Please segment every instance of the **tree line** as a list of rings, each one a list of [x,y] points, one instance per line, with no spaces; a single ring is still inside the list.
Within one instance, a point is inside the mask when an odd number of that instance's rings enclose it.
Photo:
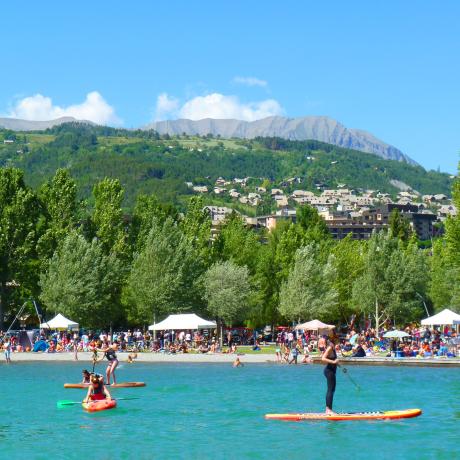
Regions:
[[[296,223],[282,222],[272,231],[250,229],[236,212],[224,221],[217,235],[211,241],[211,222],[200,197],[191,197],[184,212],[161,202],[153,194],[139,194],[132,212],[128,215],[123,212],[124,191],[118,179],[104,178],[92,188],[92,205],[80,200],[75,180],[67,169],[58,169],[54,176],[35,191],[25,184],[23,171],[15,168],[0,168],[0,320],[11,320],[27,298],[39,299],[48,319],[59,311],[87,328],[103,328],[151,324],[171,313],[192,311],[229,325],[242,324],[259,327],[269,324],[283,324],[316,318],[328,322],[346,324],[354,318],[364,319],[377,326],[389,320],[398,324],[420,320],[425,314],[424,302],[431,311],[449,307],[460,310],[460,217],[449,218],[446,223],[446,233],[428,249],[420,249],[407,223],[397,213],[392,216],[389,231],[376,233],[367,241],[356,241],[350,237],[334,242],[316,209],[306,206],[299,209]],[[454,203],[460,209],[460,184],[458,179],[453,188]]]

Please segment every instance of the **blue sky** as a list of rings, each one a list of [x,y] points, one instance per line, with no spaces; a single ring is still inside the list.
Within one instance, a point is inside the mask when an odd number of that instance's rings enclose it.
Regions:
[[[123,1],[29,2],[6,2],[2,5],[0,93],[0,115],[42,118],[71,114],[102,122],[130,127],[141,126],[157,118],[229,116],[252,119],[271,114],[283,114],[287,116],[326,115],[337,119],[348,127],[364,129],[399,148],[427,168],[456,173],[460,148],[460,33],[459,29],[460,2],[454,0],[439,2],[418,0],[374,2],[366,1],[209,1]]]

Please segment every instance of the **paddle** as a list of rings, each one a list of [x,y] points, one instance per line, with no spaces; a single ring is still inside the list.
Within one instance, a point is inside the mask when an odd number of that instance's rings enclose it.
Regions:
[[[358,392],[359,390],[360,392],[361,388],[352,378],[349,373],[348,369],[343,366],[340,365],[340,366],[342,369],[343,373],[347,375],[349,379],[353,384],[356,388]]]
[[[61,400],[57,402],[57,407],[60,408],[73,405],[82,404],[82,401],[75,401],[65,400]],[[138,397],[127,397],[123,398],[111,398],[118,401],[121,400],[132,400],[141,399]]]

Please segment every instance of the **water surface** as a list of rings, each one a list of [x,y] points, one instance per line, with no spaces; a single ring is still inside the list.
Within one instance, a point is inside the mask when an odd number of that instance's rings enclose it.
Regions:
[[[79,382],[83,363],[21,363],[0,364],[0,429],[1,457],[12,459],[108,459],[192,458],[229,459],[331,458],[376,459],[460,459],[459,439],[460,417],[460,370],[456,368],[429,368],[352,366],[349,374],[363,388],[358,392],[347,376],[339,372],[334,407],[336,411],[359,411],[421,408],[424,414],[418,418],[398,421],[350,422],[284,422],[264,420],[263,414],[273,412],[324,411],[325,379],[322,374],[322,365],[284,366],[268,364],[254,364],[235,369],[228,364],[156,364],[148,363],[122,364],[118,374],[118,381],[146,381],[147,388],[113,389],[112,394],[119,397],[140,396],[140,400],[120,401],[117,409],[95,414],[86,414],[79,405],[56,409],[56,400],[82,400],[85,391],[63,389],[63,382]]]

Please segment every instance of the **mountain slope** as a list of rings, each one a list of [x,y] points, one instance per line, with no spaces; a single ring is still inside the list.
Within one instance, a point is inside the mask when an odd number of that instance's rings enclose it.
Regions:
[[[0,127],[2,128],[9,129],[15,131],[33,131],[44,130],[62,124],[71,122],[92,123],[88,121],[83,121],[77,120],[72,117],[62,117],[57,119],[44,121],[35,121],[19,119],[11,118],[0,118]]]
[[[415,164],[416,162],[396,148],[380,140],[366,131],[349,129],[334,119],[322,116],[310,116],[299,118],[270,117],[250,122],[230,119],[216,119],[190,120],[184,119],[154,122],[144,127],[144,129],[154,129],[160,134],[179,135],[183,134],[204,136],[209,134],[226,138],[241,138],[252,139],[258,137],[278,137],[290,140],[317,140],[342,147],[374,154],[386,159],[390,159]]]
[[[289,178],[298,177],[300,181],[294,187],[317,192],[318,184],[326,188],[334,188],[343,183],[350,189],[371,189],[394,194],[399,190],[394,184],[404,183],[423,194],[443,193],[449,196],[453,179],[446,174],[425,170],[421,167],[402,162],[386,160],[377,156],[312,140],[304,141],[292,141],[279,138],[260,138],[253,140],[234,140],[182,137],[171,139],[160,139],[157,133],[150,131],[136,131],[78,124],[65,124],[40,133],[22,133],[0,132],[0,166],[15,166],[24,170],[27,183],[36,188],[54,175],[57,168],[68,168],[78,184],[81,198],[90,198],[94,185],[104,177],[119,178],[125,190],[125,207],[132,207],[139,193],[155,193],[162,203],[173,203],[181,206],[194,191],[185,184],[206,185],[211,192],[218,177],[227,179],[251,177],[252,188],[268,181],[271,187],[277,187]],[[234,203],[228,194],[216,196],[209,192],[206,196],[206,203]],[[3,143],[3,135],[15,141]]]

